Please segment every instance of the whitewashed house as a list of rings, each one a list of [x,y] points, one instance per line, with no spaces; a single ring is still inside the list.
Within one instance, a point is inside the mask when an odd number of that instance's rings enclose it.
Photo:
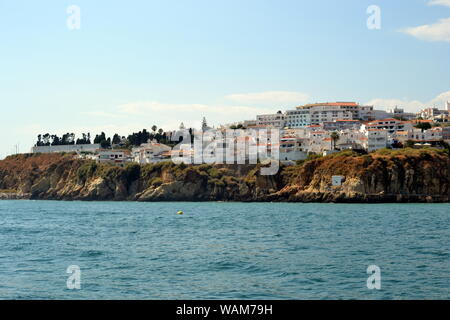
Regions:
[[[106,150],[98,150],[94,159],[98,162],[101,163],[107,163],[119,165],[123,165],[125,163],[130,161],[130,152],[127,150],[108,150],[104,149]]]
[[[307,158],[308,144],[308,140],[304,139],[294,136],[284,136],[280,138],[280,145],[279,156],[281,161],[292,161],[303,160]]]
[[[385,130],[390,134],[392,134],[398,131],[400,131],[411,130],[413,127],[413,123],[410,121],[402,121],[397,119],[391,118],[387,118],[389,119],[384,119],[372,121],[364,124],[361,126],[361,130],[369,130],[373,129],[380,130]]]
[[[364,133],[364,136],[360,138],[361,144],[364,149],[369,152],[371,152],[379,149],[386,148],[388,145],[388,134],[387,130],[381,129],[368,129],[360,131]]]
[[[146,143],[142,144],[138,147],[133,148],[131,154],[132,152],[132,157],[134,162],[141,164],[155,163],[163,161],[170,159],[170,155],[171,147],[157,142],[155,140],[151,141],[150,140]]]

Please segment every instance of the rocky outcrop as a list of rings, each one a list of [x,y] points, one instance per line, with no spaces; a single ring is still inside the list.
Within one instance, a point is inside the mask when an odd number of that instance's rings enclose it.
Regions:
[[[204,165],[196,166],[176,165],[170,162],[141,166],[134,164],[127,164],[124,168],[77,159],[72,155],[51,154],[11,156],[0,162],[0,199],[24,198],[39,199],[70,200],[190,201],[281,201],[304,202],[449,202],[450,174],[450,159],[446,151],[433,149],[423,150],[406,149],[398,151],[385,150],[365,155],[347,152],[305,161],[294,166],[282,167],[275,176],[260,176],[260,165]],[[344,176],[344,180],[341,186],[332,186],[331,180],[334,175]]]
[[[25,200],[30,199],[31,195],[30,194],[26,194],[13,192],[0,192],[0,200]]]
[[[276,194],[274,198],[308,202],[312,201],[329,202],[449,202],[450,182],[450,160],[446,152],[434,150],[416,150],[409,149],[398,151],[391,151],[385,150],[363,156],[349,153],[323,158],[308,162],[300,168],[294,180]],[[334,174],[346,177],[341,186],[331,186],[331,178]]]

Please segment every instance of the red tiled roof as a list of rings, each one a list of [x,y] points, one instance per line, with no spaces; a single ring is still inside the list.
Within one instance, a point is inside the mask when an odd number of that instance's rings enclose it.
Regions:
[[[319,103],[307,104],[303,106],[299,106],[301,107],[305,107],[322,106],[356,106],[354,107],[359,106],[359,104],[355,102],[328,102],[324,103]]]

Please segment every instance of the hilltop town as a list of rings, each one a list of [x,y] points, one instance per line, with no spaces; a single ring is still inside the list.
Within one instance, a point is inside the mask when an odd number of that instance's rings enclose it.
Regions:
[[[111,200],[154,201],[254,201],[347,202],[449,202],[450,150],[449,102],[445,110],[429,109],[416,114],[405,113],[399,107],[387,112],[350,102],[337,102],[305,105],[295,109],[270,115],[258,115],[256,119],[210,128],[204,118],[200,131],[180,125],[180,130],[168,132],[153,126],[151,132],[145,130],[123,137],[116,135],[111,139],[103,133],[94,137],[94,143],[90,143],[90,134],[85,134],[76,141],[74,134],[67,134],[60,138],[47,134],[40,136],[31,154],[13,155],[0,162],[0,199]],[[257,132],[257,146],[269,151],[266,155],[269,159],[276,153],[278,167],[270,174],[262,173],[268,164],[260,158],[252,164],[252,154],[237,154],[248,150],[249,132]],[[205,161],[200,163],[194,161],[198,147],[204,157],[212,156],[209,160],[218,159],[214,147],[232,145],[236,158],[230,162]],[[208,140],[207,132],[212,132],[217,139]],[[259,133],[270,131],[277,133],[265,136]],[[201,132],[200,144],[194,132]],[[205,141],[214,148],[204,149]],[[194,136],[183,137],[179,132]]]
[[[257,115],[255,120],[248,120],[220,126],[215,130],[224,131],[231,129],[252,129],[256,131],[263,129],[279,129],[279,142],[269,140],[264,142],[269,149],[277,147],[280,160],[286,164],[305,159],[312,154],[326,155],[345,150],[353,150],[369,153],[383,148],[398,149],[406,147],[422,148],[431,146],[441,148],[450,142],[450,102],[447,102],[443,109],[435,108],[426,108],[417,113],[409,113],[397,107],[387,111],[377,110],[372,106],[364,106],[354,102],[329,102],[303,105],[284,112],[280,111],[274,114]],[[179,140],[174,138],[177,131],[164,131],[153,126],[153,132],[143,131],[123,138],[116,134],[113,138],[106,138],[105,134],[97,135],[91,144],[89,133],[76,141],[74,134],[67,134],[60,138],[49,134],[39,135],[37,144],[31,149],[33,153],[75,152],[82,158],[120,165],[130,162],[142,164],[162,162],[174,158],[174,152],[180,152],[172,148]],[[187,140],[182,150],[192,156],[195,152],[193,145]],[[211,130],[204,118],[201,131]],[[186,129],[182,123],[179,129],[193,133],[195,129]],[[214,144],[218,145],[225,142],[216,140]],[[239,135],[235,135],[235,143],[239,139]]]

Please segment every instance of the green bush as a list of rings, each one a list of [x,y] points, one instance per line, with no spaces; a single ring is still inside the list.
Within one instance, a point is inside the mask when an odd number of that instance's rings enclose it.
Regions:
[[[129,183],[131,183],[136,180],[139,179],[141,171],[141,167],[139,164],[133,163],[129,163],[128,165],[127,163],[124,169],[128,184]]]
[[[89,178],[93,176],[96,172],[98,167],[96,163],[92,161],[90,161],[83,164],[78,168],[77,173],[78,181],[83,183]]]

